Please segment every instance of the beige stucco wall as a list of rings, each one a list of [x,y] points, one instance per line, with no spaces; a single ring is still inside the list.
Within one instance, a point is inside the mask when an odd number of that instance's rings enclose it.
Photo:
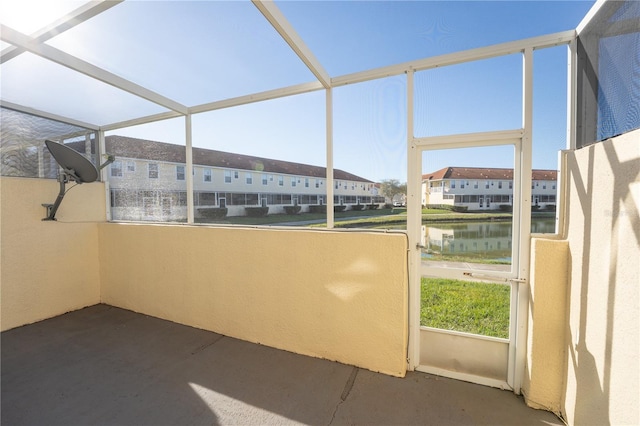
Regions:
[[[522,391],[526,401],[529,406],[554,412],[559,414],[563,391],[566,350],[565,338],[567,305],[567,290],[569,278],[569,245],[567,240],[539,238],[532,238],[531,254],[530,305],[528,327],[528,348],[525,374]]]
[[[406,367],[407,321],[407,298],[408,290],[406,237],[402,234],[299,230],[220,228],[174,225],[115,224],[99,225],[102,299],[105,303],[238,338],[299,353],[338,361],[397,376],[404,376]]]
[[[568,321],[566,331],[566,388],[562,405],[563,413],[570,425],[640,425],[640,414],[638,400],[640,393],[639,333],[640,241],[640,129],[614,139],[593,145],[571,153],[568,158],[568,239],[570,251],[570,285],[568,289]]]
[[[106,220],[104,186],[100,183],[82,184],[70,191],[65,197],[56,215],[58,221],[41,221],[47,215],[42,203],[53,203],[59,191],[59,183],[54,180],[2,177],[0,181],[0,267],[1,331],[51,317],[100,302],[100,290],[98,260],[98,228],[96,222]]]

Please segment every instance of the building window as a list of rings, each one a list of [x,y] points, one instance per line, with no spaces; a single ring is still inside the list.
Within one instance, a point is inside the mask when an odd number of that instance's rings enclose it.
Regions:
[[[283,186],[284,184],[284,177],[282,176],[278,176],[278,184],[279,186]]]
[[[455,180],[451,180],[450,183],[450,185],[451,189],[455,189],[456,187],[456,185]]]
[[[134,161],[127,161],[126,166],[126,171],[129,172],[135,172],[136,168],[135,163]]]
[[[246,183],[246,184],[251,185],[252,183],[252,173],[246,173],[245,177]]]
[[[513,181],[509,181],[509,189],[513,189]]]
[[[305,182],[304,185],[307,189],[309,186],[309,178],[305,178]]]
[[[460,188],[463,189],[465,188],[465,183],[464,181],[460,181]],[[467,185],[468,187],[468,182]]]
[[[267,185],[268,183],[268,175],[264,174],[262,176],[262,185]]]
[[[206,182],[212,182],[212,170],[210,169],[204,169],[203,172],[203,181]]]
[[[229,170],[225,170],[224,173],[224,182],[227,183],[231,183],[232,179],[232,172]]]
[[[111,177],[122,177],[122,162],[120,161],[115,161],[111,164],[110,168],[111,172]]]
[[[501,189],[502,189],[502,181],[499,181],[498,184],[498,188]]]
[[[478,189],[478,181],[475,181],[474,184],[474,189]]]
[[[296,178],[294,177],[292,178],[291,179],[291,185],[292,187],[296,187],[297,181],[296,183]]]
[[[487,181],[485,181],[485,189],[489,189],[490,185],[490,183],[487,179]]]
[[[185,179],[185,166],[179,165],[177,165],[176,168],[176,179],[179,181],[184,181]]]
[[[239,178],[239,174],[238,171],[234,171],[234,178],[237,179]]]
[[[556,189],[556,185],[554,182],[552,185],[552,189],[555,190]]]
[[[319,188],[320,182],[319,178],[318,180],[317,178],[315,181],[315,188]]]
[[[542,189],[546,189],[547,185],[546,182],[543,182]]]
[[[159,175],[159,171],[158,164],[156,163],[151,163],[149,164],[148,165],[148,177],[151,179],[157,179]]]

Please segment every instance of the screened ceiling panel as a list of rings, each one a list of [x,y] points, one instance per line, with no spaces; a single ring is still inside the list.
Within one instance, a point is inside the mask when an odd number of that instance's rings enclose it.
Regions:
[[[135,83],[187,106],[191,106],[316,80],[314,76],[250,1],[163,1],[159,2],[125,1],[93,18],[49,40],[48,44]]]
[[[175,1],[132,0],[120,1],[9,0],[0,2],[0,23],[20,32],[2,31],[2,100],[95,125],[105,126],[172,110],[186,115],[191,107],[311,82],[330,87],[332,78],[376,68],[518,39],[574,29],[594,2],[589,0],[543,2],[427,1],[254,1]],[[37,54],[6,54],[7,41],[20,45]],[[36,55],[47,57],[80,69],[84,75]],[[87,74],[112,84],[102,83]],[[205,111],[208,106],[190,111]],[[96,66],[96,73],[86,72]]]
[[[168,111],[167,109],[92,78],[27,52],[26,52],[1,65],[0,69],[2,74],[2,100],[98,126],[104,124],[122,121]]]
[[[16,30],[29,35],[48,25],[52,22],[57,20],[88,2],[79,0],[70,0],[42,1],[36,2],[32,0],[12,1],[14,0],[3,0],[0,4],[0,11],[2,23]]]
[[[592,5],[594,1],[557,1],[276,1],[277,6],[332,77],[338,76],[464,50],[574,29]]]

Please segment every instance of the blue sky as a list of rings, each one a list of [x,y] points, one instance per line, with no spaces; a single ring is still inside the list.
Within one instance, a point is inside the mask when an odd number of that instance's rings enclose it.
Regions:
[[[314,78],[251,3],[211,1],[185,2],[127,1],[50,41],[50,44],[189,106],[310,81]],[[576,28],[594,1],[320,1],[279,1],[275,2],[332,77],[392,64]],[[423,136],[518,128],[521,120],[521,59],[515,56],[427,71],[416,74],[416,136]],[[325,96],[323,91],[193,116],[193,142],[196,146],[325,166]],[[334,89],[334,166],[372,180],[391,178],[406,181],[406,77],[398,76]],[[67,77],[68,71],[23,54],[3,66],[3,99],[42,108],[57,107],[56,113],[101,125],[160,111],[158,107],[136,100],[83,78]],[[556,168],[557,150],[565,146],[566,47],[534,52],[534,168]],[[184,144],[184,119],[119,130],[113,133]],[[467,159],[441,152],[428,167],[455,165],[512,166],[502,153],[490,152]],[[52,75],[61,77],[62,84],[41,90],[49,94],[49,98],[38,97],[41,91],[23,89],[47,83]],[[20,88],[11,93],[5,81]]]

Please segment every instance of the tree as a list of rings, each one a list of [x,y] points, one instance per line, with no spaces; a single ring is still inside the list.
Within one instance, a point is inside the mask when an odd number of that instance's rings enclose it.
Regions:
[[[402,196],[406,195],[406,183],[401,184],[399,180],[395,179],[385,179],[380,182],[380,190],[381,194],[388,198],[392,202],[396,199]]]

